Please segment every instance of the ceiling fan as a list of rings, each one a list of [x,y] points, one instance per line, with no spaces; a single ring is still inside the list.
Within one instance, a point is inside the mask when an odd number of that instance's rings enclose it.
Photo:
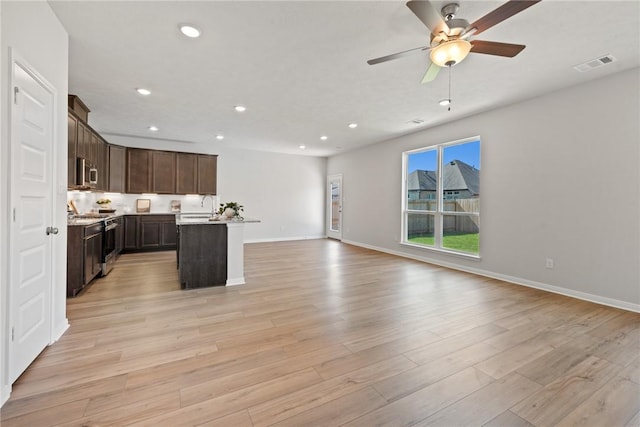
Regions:
[[[426,83],[435,79],[441,67],[450,67],[462,61],[470,52],[509,57],[514,57],[524,49],[524,45],[478,40],[469,40],[471,36],[475,36],[533,5],[542,0],[511,0],[470,24],[467,20],[456,17],[459,7],[459,3],[448,3],[444,5],[440,14],[429,0],[410,0],[405,4],[416,15],[431,32],[429,45],[408,50],[366,61],[369,65],[373,65],[402,57],[416,52],[429,51],[431,62],[421,82]]]

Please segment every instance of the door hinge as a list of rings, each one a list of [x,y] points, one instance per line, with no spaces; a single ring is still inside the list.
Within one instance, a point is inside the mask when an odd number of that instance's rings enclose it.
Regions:
[[[16,210],[17,209],[13,208],[13,220],[15,223],[16,219]]]
[[[15,339],[15,327],[12,327],[11,332],[11,341],[13,342]]]
[[[14,89],[14,104],[18,104],[18,97],[19,91],[20,91],[18,86],[15,86]]]

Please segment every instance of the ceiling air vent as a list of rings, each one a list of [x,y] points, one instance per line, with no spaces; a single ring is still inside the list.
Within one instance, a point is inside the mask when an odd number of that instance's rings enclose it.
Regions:
[[[586,72],[591,70],[608,64],[616,61],[615,57],[611,55],[607,55],[572,67],[576,70],[580,72]]]

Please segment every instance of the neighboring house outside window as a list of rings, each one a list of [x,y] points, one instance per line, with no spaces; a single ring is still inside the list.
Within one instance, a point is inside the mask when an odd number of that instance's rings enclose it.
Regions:
[[[403,243],[445,251],[452,251],[479,257],[480,214],[479,210],[480,190],[480,137],[475,137],[459,141],[428,147],[403,153],[404,167],[404,186],[403,221]]]

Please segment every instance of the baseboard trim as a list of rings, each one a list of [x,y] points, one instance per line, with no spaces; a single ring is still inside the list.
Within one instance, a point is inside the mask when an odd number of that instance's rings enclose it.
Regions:
[[[236,286],[246,284],[244,276],[241,277],[231,278],[232,279],[227,279],[226,284],[226,286]]]
[[[57,341],[58,341],[70,326],[68,319],[65,318],[62,326],[55,331],[52,332],[51,342],[48,344],[51,345]],[[12,385],[3,385],[0,389],[0,408],[9,400],[12,389]]]
[[[349,240],[343,240],[342,242],[348,244],[385,253],[432,264],[456,270],[470,273],[519,285],[546,291],[599,304],[629,311],[640,313],[640,304],[633,303],[592,294],[535,281],[522,278],[456,264],[414,255]]]
[[[12,388],[11,385],[5,385],[7,386],[3,386],[0,390],[0,408],[8,401],[11,393]]]
[[[52,340],[50,344],[52,344],[59,340],[62,336],[67,330],[70,326],[69,322],[67,318],[65,318],[63,323],[61,327],[57,330],[53,332],[52,336]]]

